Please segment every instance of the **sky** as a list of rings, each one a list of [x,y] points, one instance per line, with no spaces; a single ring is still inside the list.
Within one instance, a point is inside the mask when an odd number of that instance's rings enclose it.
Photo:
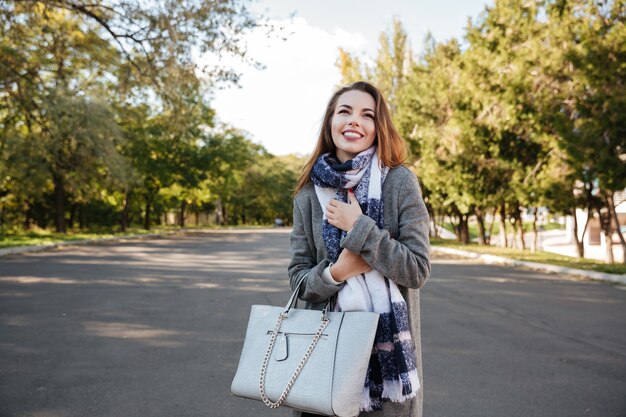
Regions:
[[[378,48],[380,33],[390,29],[394,15],[399,18],[408,34],[410,44],[415,54],[420,52],[427,33],[431,33],[438,42],[454,38],[461,39],[469,18],[475,19],[491,1],[487,0],[359,0],[259,0],[251,4],[251,10],[266,17],[277,26],[282,27],[281,36],[267,37],[263,31],[254,31],[246,37],[249,55],[264,65],[264,69],[257,69],[236,59],[223,59],[222,63],[231,66],[241,74],[240,87],[232,87],[214,91],[211,103],[220,121],[243,130],[252,141],[262,144],[268,151],[276,155],[295,153],[305,155],[312,151],[319,132],[320,122],[329,98],[340,84],[340,73],[335,64],[339,48],[343,48],[363,58],[374,59]]]

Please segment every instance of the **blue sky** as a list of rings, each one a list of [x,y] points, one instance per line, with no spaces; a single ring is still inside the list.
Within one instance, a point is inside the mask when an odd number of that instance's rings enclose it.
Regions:
[[[491,1],[487,0],[395,1],[291,0],[262,0],[251,3],[252,10],[261,13],[278,25],[285,27],[286,42],[275,37],[269,39],[260,32],[253,32],[247,38],[249,54],[266,66],[265,70],[258,70],[234,60],[224,60],[224,64],[231,65],[241,72],[240,88],[233,87],[215,92],[212,103],[221,121],[245,130],[253,141],[263,144],[269,151],[277,155],[292,153],[306,154],[312,151],[319,129],[319,123],[328,100],[341,78],[335,64],[339,46],[361,56],[375,57],[378,46],[378,39],[381,32],[389,29],[394,15],[399,18],[407,31],[413,51],[417,53],[421,50],[425,36],[429,32],[439,41],[462,37],[469,17],[475,19]]]

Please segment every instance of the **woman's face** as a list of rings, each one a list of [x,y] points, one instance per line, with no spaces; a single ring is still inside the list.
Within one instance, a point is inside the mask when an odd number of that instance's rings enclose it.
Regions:
[[[373,97],[367,93],[356,90],[351,90],[342,94],[338,99],[336,107],[331,120],[331,128],[332,138],[336,148],[336,156],[342,162],[352,159],[359,153],[367,149],[373,145],[376,138],[375,113],[375,101]]]

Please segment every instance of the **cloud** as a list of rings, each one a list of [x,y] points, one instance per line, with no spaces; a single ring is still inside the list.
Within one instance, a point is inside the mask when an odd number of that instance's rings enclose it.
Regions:
[[[216,91],[212,103],[220,120],[249,132],[253,140],[262,144],[273,154],[299,153],[304,154],[312,152],[319,129],[319,124],[329,98],[340,81],[339,71],[335,66],[339,47],[352,51],[364,49],[367,43],[364,35],[337,28],[331,32],[312,26],[303,18],[273,21],[277,26],[284,26],[285,41],[275,37],[267,38],[262,31],[254,31],[247,38],[249,54],[266,66],[262,71],[233,61],[232,65],[242,73],[241,88],[232,88]]]

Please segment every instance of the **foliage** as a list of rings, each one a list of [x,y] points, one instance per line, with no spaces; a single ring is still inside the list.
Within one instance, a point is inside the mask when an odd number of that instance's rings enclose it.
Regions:
[[[342,77],[341,81],[343,85],[362,80],[370,81],[375,84],[390,103],[391,109],[395,111],[396,96],[403,86],[405,77],[412,64],[412,55],[406,31],[398,18],[393,18],[391,31],[381,33],[379,39],[379,50],[373,65],[364,65],[358,57],[342,49],[339,49],[339,56],[336,63]]]
[[[427,37],[422,55],[406,59],[407,44],[400,21],[394,20],[392,34],[381,33],[381,46],[372,66],[363,65],[362,61],[340,49],[337,63],[344,82],[363,76],[378,85],[389,99],[394,119],[412,152],[410,164],[423,183],[425,200],[433,221],[446,217],[453,219],[458,240],[469,243],[469,218],[476,217],[481,242],[487,243],[489,238],[485,220],[487,214],[500,215],[500,245],[525,247],[521,211],[547,207],[554,213],[571,214],[578,207],[598,216],[610,246],[610,235],[617,228],[613,195],[626,187],[626,130],[624,114],[626,110],[626,3],[622,0],[605,1],[585,0],[495,0],[478,18],[469,22],[462,42],[455,39],[439,42]],[[513,242],[507,241],[506,224],[512,224],[517,235]],[[583,256],[584,249],[579,241],[579,256]],[[625,253],[626,241],[621,237]]]
[[[201,67],[198,53],[218,58],[224,55],[238,56],[252,65],[260,65],[247,54],[243,36],[249,29],[261,26],[273,30],[264,20],[249,13],[246,0],[211,2],[193,0],[147,3],[134,0],[110,3],[57,0],[0,1],[0,231],[54,227],[59,233],[75,228],[111,227],[118,223],[123,230],[141,222],[147,230],[155,223],[161,224],[167,212],[177,211],[182,225],[187,210],[194,212],[212,210],[221,205],[223,215],[236,210],[237,199],[250,181],[275,183],[289,189],[286,171],[279,159],[273,160],[275,170],[266,172],[271,156],[228,125],[215,128],[214,113],[207,100],[209,90],[221,83],[236,83],[238,75],[214,58],[215,65]],[[268,223],[269,216],[284,215],[284,190],[272,187],[266,194],[271,208],[258,219]],[[246,221],[236,215],[231,222]]]

